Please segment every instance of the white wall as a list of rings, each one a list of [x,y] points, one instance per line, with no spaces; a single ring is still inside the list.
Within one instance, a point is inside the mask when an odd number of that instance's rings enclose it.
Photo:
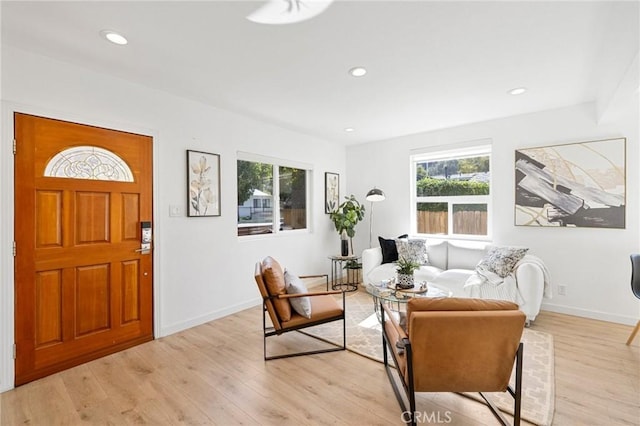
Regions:
[[[324,171],[341,173],[342,194],[345,187],[345,147],[290,131],[174,96],[23,51],[2,47],[2,156],[0,160],[1,201],[0,236],[0,392],[13,386],[13,362],[11,355],[13,340],[13,258],[10,250],[13,233],[13,157],[10,152],[14,111],[146,134],[154,136],[155,321],[156,338],[260,303],[259,294],[253,278],[254,263],[270,254],[298,273],[328,273],[330,266],[326,255],[338,253],[339,241],[328,215],[324,214]],[[242,151],[303,162],[313,166],[312,190],[313,194],[311,232],[240,240],[236,235],[236,151]],[[217,153],[221,155],[222,217],[204,218],[169,217],[169,205],[186,206],[186,149]]]
[[[637,97],[635,103],[618,121],[597,125],[594,103],[490,121],[369,144],[354,146],[347,148],[348,190],[363,199],[367,191],[375,185],[386,192],[387,200],[375,204],[373,240],[379,235],[389,238],[410,232],[409,151],[415,149],[487,138],[493,139],[492,163],[493,242],[497,244],[510,244],[528,246],[532,253],[542,258],[550,270],[554,287],[561,284],[567,287],[566,296],[555,296],[542,304],[544,309],[635,325],[640,315],[640,302],[631,294],[629,253],[640,252],[640,201],[639,197],[640,161]],[[627,189],[626,230],[515,227],[514,222],[515,175],[514,170],[514,149],[611,138],[627,137]],[[361,232],[357,237],[361,244],[368,244],[368,232]],[[368,217],[360,229],[369,229]]]

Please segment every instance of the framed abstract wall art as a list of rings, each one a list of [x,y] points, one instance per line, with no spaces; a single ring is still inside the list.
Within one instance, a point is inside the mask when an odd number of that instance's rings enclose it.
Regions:
[[[626,138],[618,138],[515,150],[515,224],[522,226],[554,227],[625,228],[626,178]]]
[[[218,154],[187,150],[187,184],[188,202],[187,211],[189,217],[221,216],[220,203],[220,155]]]
[[[339,174],[329,172],[325,172],[325,213],[329,214],[338,207],[340,198],[339,195]]]

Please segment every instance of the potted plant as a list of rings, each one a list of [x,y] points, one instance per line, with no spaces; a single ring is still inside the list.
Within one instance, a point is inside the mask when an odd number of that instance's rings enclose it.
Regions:
[[[347,271],[347,275],[350,279],[349,282],[361,282],[361,274],[360,274],[362,267],[362,263],[354,259],[352,260],[347,260],[342,268]]]
[[[410,289],[414,287],[414,271],[420,267],[420,264],[416,262],[406,258],[400,257],[397,262],[397,268],[396,266],[397,276],[397,288],[406,289]]]
[[[335,228],[339,235],[342,235],[344,230],[350,241],[350,250],[353,254],[353,238],[355,235],[355,225],[364,218],[365,207],[357,201],[354,195],[350,195],[349,197],[345,197],[345,201],[338,206],[335,210],[330,213],[330,219],[333,221]]]

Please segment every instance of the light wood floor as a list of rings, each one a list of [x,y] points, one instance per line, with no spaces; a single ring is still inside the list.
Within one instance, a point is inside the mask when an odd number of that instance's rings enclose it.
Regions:
[[[261,315],[259,308],[253,308],[216,321],[109,356],[0,394],[0,420],[2,425],[148,424],[291,425],[401,425],[400,410],[381,364],[347,351],[264,362],[262,358]],[[624,345],[632,327],[546,312],[542,312],[532,328],[553,334],[555,343],[556,398],[554,425],[640,425],[640,337],[630,346]],[[453,425],[494,425],[498,423],[489,410],[479,403],[454,394],[422,394],[417,410],[440,416],[439,421]],[[298,344],[299,336],[291,332],[292,337],[280,338],[282,347]]]

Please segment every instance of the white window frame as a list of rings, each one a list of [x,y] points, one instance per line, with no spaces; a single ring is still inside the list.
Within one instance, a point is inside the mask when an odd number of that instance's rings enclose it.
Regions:
[[[492,141],[485,139],[483,140],[464,143],[451,146],[442,146],[426,149],[412,151],[410,155],[410,222],[414,235],[431,238],[456,239],[488,241],[492,240],[492,223],[493,213],[492,200],[493,196]],[[418,163],[456,158],[474,157],[488,155],[490,167],[489,195],[443,196],[417,196],[417,185],[416,176]],[[453,234],[453,204],[487,204],[487,235]],[[430,234],[418,233],[417,218],[417,203],[432,203],[446,202],[448,207],[447,224],[448,234]]]
[[[267,234],[247,235],[237,235],[238,238],[244,239],[257,239],[274,237],[280,235],[307,234],[311,232],[311,215],[312,207],[311,203],[313,198],[312,189],[312,185],[313,165],[306,163],[239,151],[237,151],[236,165],[238,160],[268,164],[272,166],[273,170],[273,193],[271,197],[271,204],[273,209],[272,228],[272,233]],[[279,167],[287,167],[305,170],[305,183],[306,227],[301,229],[281,230],[279,225],[281,220],[280,207],[280,195]],[[236,223],[236,233],[240,223]],[[237,174],[236,176],[236,186],[237,184]]]

